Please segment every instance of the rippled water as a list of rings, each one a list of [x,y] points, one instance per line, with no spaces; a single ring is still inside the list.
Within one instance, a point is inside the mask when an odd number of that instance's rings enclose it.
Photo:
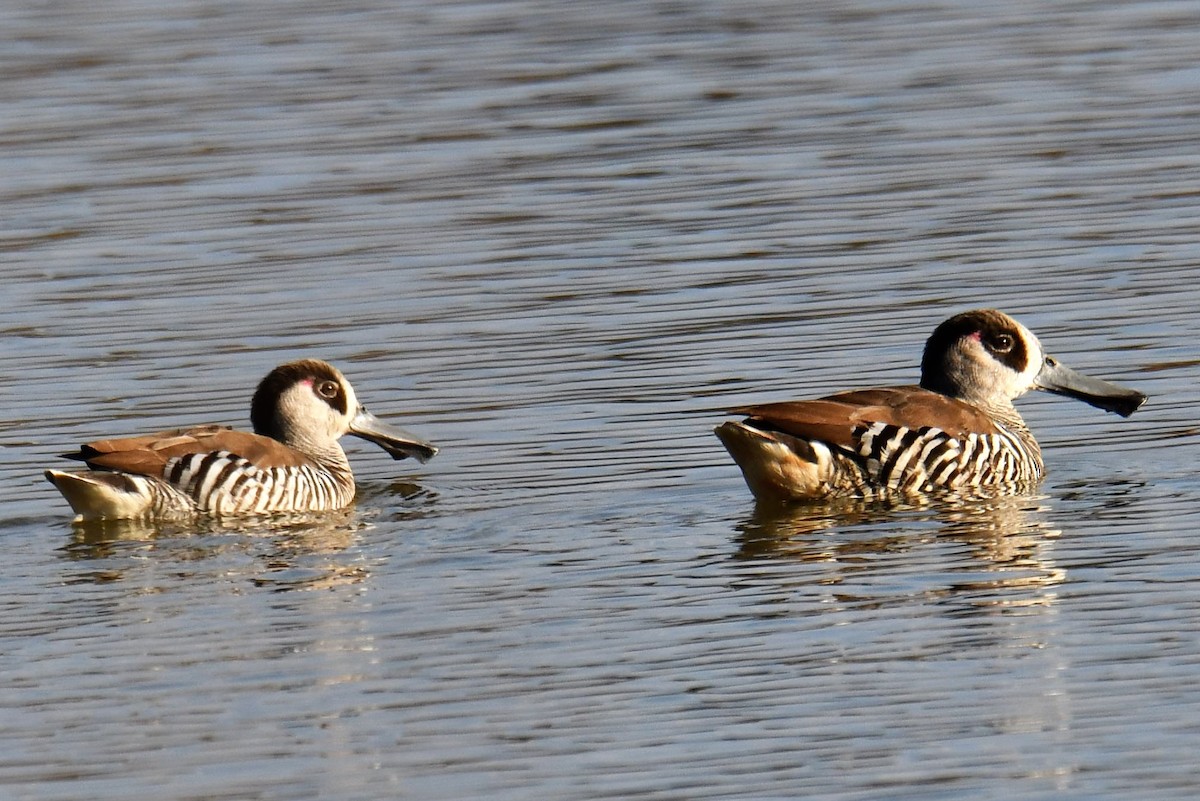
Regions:
[[[1165,3],[546,3],[117,2],[103,4],[11,2],[0,9],[2,332],[4,598],[0,626],[0,788],[13,799],[1190,798],[1194,793],[1200,651],[1195,418],[1200,246],[1194,5]],[[1050,477],[1035,498],[891,509],[849,504],[773,514],[758,509],[711,431],[727,406],[913,379],[924,336],[949,313],[983,304],[1017,313],[1065,363],[1148,391],[1153,400],[1129,421],[1044,395],[1021,404],[1045,448]],[[361,498],[345,515],[220,527],[117,525],[79,529],[40,471],[80,440],[201,422],[243,424],[252,387],[274,364],[304,354],[339,364],[373,411],[439,443],[443,453],[421,468],[350,442]]]

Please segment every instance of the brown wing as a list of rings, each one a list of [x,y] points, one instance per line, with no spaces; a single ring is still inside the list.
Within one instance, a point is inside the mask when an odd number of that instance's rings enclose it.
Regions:
[[[173,430],[135,437],[94,441],[83,445],[78,451],[63,456],[85,461],[90,467],[153,476],[162,476],[168,460],[178,456],[219,451],[226,451],[244,458],[261,467],[278,467],[297,466],[313,463],[306,456],[271,438],[222,426],[203,426],[194,428]]]
[[[764,404],[733,409],[730,413],[747,415],[750,423],[769,429],[778,430],[804,439],[815,440],[853,450],[855,446],[853,432],[860,427],[880,423],[913,429],[935,427],[955,437],[971,433],[995,433],[996,426],[983,411],[962,401],[914,386],[902,386],[850,391],[812,400]]]

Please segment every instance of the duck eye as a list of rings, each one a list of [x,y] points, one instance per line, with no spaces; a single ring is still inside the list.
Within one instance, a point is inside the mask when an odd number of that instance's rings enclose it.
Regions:
[[[1013,347],[1015,343],[1013,336],[1005,333],[1001,333],[995,335],[989,339],[988,344],[991,350],[1001,353],[1009,352]]]
[[[332,399],[338,396],[339,392],[339,387],[336,382],[329,380],[320,381],[316,386],[316,390],[319,395],[327,399]]]

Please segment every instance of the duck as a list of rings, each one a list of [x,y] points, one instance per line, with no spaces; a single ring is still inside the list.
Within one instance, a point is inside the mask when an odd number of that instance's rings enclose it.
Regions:
[[[433,444],[378,418],[361,405],[350,382],[332,364],[316,359],[300,359],[277,366],[258,384],[250,405],[251,432],[220,425],[203,425],[138,436],[91,441],[61,456],[86,463],[87,471],[46,470],[44,475],[61,493],[76,514],[76,521],[128,519],[171,519],[204,514],[219,516],[260,515],[283,512],[320,512],[344,508],[354,499],[356,488],[349,461],[338,440],[348,434],[373,442],[396,460],[412,457],[423,464],[439,451]]]
[[[816,501],[848,497],[869,499],[946,492],[961,494],[1008,494],[1028,491],[1039,483],[1046,472],[1040,447],[1012,401],[1033,389],[1064,395],[1127,418],[1148,399],[1142,392],[1079,373],[1045,352],[1038,338],[1016,319],[996,309],[975,309],[954,315],[937,326],[925,344],[919,384],[852,390],[814,399],[743,406],[728,411],[744,419],[724,421],[713,430],[738,467],[756,500],[768,502]]]

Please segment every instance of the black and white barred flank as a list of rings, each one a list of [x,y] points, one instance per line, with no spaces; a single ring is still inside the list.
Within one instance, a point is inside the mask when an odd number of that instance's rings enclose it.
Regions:
[[[997,425],[997,432],[988,434],[971,433],[956,439],[935,426],[912,429],[881,423],[876,423],[857,432],[858,454],[862,459],[863,489],[871,485],[906,491],[924,492],[939,488],[988,488],[1011,487],[1032,484],[1041,479],[1044,469],[1040,451],[1031,438]]]
[[[182,496],[194,509],[219,515],[298,511],[324,511],[344,507],[354,498],[355,486],[348,467],[309,465],[263,468],[226,450],[186,455],[170,460],[161,487],[165,493]],[[172,509],[179,501],[167,500]]]

